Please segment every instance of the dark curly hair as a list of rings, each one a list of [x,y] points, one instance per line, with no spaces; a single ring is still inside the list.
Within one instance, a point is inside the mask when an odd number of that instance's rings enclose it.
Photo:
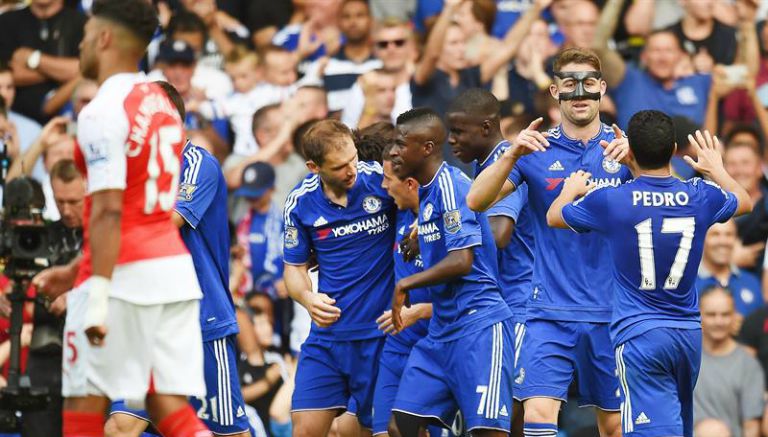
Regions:
[[[148,45],[159,26],[157,14],[152,3],[144,0],[95,0],[91,10],[93,16],[105,19],[121,25],[128,29],[136,38]]]

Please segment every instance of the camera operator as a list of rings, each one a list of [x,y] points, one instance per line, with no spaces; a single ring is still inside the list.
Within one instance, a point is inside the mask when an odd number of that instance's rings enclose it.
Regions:
[[[32,385],[48,387],[52,402],[43,410],[23,413],[22,437],[38,437],[61,435],[62,427],[61,365],[62,361],[64,314],[66,308],[65,297],[60,297],[47,306],[39,302],[35,302],[34,319],[34,326],[27,367]],[[76,168],[73,160],[66,159],[58,161],[51,169],[50,174],[54,200],[62,218],[49,225],[53,241],[58,250],[58,257],[53,262],[59,266],[67,263],[79,253],[82,242],[82,225],[84,200],[86,193],[85,180]]]

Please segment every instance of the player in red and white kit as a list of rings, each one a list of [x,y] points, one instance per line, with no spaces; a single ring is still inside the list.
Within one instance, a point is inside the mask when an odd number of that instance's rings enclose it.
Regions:
[[[66,350],[64,361],[63,394],[67,398],[64,409],[64,437],[103,436],[104,417],[110,398],[146,405],[160,432],[167,437],[211,436],[187,402],[187,396],[204,396],[202,341],[199,322],[199,301],[201,294],[191,258],[171,220],[184,141],[182,120],[162,89],[148,82],[136,69],[158,24],[155,10],[147,0],[95,0],[81,45],[80,68],[84,77],[99,81],[99,93],[79,115],[76,161],[87,176],[89,196],[86,200],[85,244],[75,287],[68,297],[68,312],[65,329]],[[44,289],[44,276],[36,281]]]

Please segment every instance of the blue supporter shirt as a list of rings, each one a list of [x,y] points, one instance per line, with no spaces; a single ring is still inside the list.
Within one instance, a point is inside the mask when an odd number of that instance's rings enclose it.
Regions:
[[[736,311],[742,315],[747,316],[756,310],[762,308],[764,304],[762,293],[762,287],[758,277],[747,271],[743,271],[733,266],[729,277],[727,283],[720,283],[718,279],[711,275],[703,266],[699,267],[696,284],[698,292],[702,293],[705,289],[716,285],[726,287],[732,292]]]
[[[616,294],[610,334],[615,345],[619,345],[654,328],[663,327],[686,329],[700,329],[700,318],[695,283],[707,230],[713,223],[728,221],[737,209],[737,198],[713,183],[696,178],[685,182],[673,177],[642,176],[617,188],[599,188],[564,208],[562,213],[564,221],[577,232],[593,232],[606,237],[609,258],[602,268],[611,274],[610,283]]]
[[[410,210],[400,210],[397,214],[396,237],[394,251],[394,262],[395,282],[404,278],[423,271],[423,261],[420,254],[410,262],[404,261],[400,244],[405,237],[410,234],[413,225],[416,219],[414,212]],[[404,354],[409,354],[414,344],[426,336],[428,332],[429,320],[422,319],[396,335],[391,335],[386,339],[385,349]],[[430,287],[411,290],[408,295],[411,305],[421,303],[430,302]]]
[[[394,243],[395,212],[396,208],[393,201],[381,187],[383,177],[381,165],[374,162],[359,162],[357,178],[353,186],[348,192],[348,205],[344,207],[331,202],[322,189],[322,183],[317,175],[308,175],[289,195],[285,204],[284,262],[288,264],[299,265],[307,263],[311,252],[315,251],[319,268],[319,291],[336,300],[335,304],[341,311],[341,319],[326,329],[313,324],[309,337],[341,341],[368,339],[383,336],[375,320],[390,306],[394,285],[392,247]]]
[[[598,143],[602,140],[611,141],[615,136],[610,126],[601,125],[599,133],[585,144],[579,140],[568,138],[559,127],[550,130],[548,140],[551,146],[547,151],[533,153],[520,158],[508,177],[515,186],[520,186],[525,182],[528,187],[528,204],[532,218],[534,239],[537,243],[534,248],[533,289],[526,311],[528,317],[561,321],[610,322],[613,291],[610,287],[611,273],[606,267],[610,261],[610,255],[604,250],[606,242],[602,236],[594,234],[576,235],[567,230],[551,228],[546,224],[546,214],[552,202],[560,194],[563,180],[572,173],[580,169],[590,172],[598,185],[610,185],[617,186],[631,178],[630,171],[624,166],[603,156],[603,147]]]
[[[250,224],[248,232],[249,253],[251,260],[251,274],[255,290],[268,293],[272,298],[277,298],[273,283],[282,278],[283,274],[282,242],[281,238],[284,232],[284,222],[281,210],[277,206],[273,205],[266,213],[251,211],[250,216]]]
[[[498,280],[504,299],[514,314],[524,314],[526,302],[531,293],[531,282],[533,270],[533,250],[534,246],[532,217],[527,206],[528,198],[528,187],[524,182],[517,190],[494,205],[486,213],[487,217],[502,216],[512,219],[515,223],[515,227],[508,245],[504,249],[499,249],[497,257],[499,274]],[[505,140],[496,145],[489,156],[482,162],[475,162],[475,176],[490,166],[499,159],[511,143]]]
[[[701,126],[704,122],[707,103],[712,80],[710,74],[696,74],[676,80],[670,89],[666,89],[662,84],[647,73],[627,64],[625,78],[616,88],[611,89],[609,93],[616,103],[618,124],[622,129],[626,129],[632,115],[641,110],[652,109],[663,111],[671,116],[685,116]]]
[[[496,248],[487,218],[484,213],[477,213],[469,209],[465,200],[472,182],[461,170],[443,163],[430,182],[419,189],[420,208],[419,213],[419,246],[425,270],[434,266],[444,259],[450,251],[471,248],[474,253],[474,261],[470,272],[466,275],[432,287],[433,316],[429,326],[429,337],[437,341],[451,341],[476,332],[513,316],[503,299],[496,279],[497,273]]]
[[[198,279],[203,295],[200,305],[200,319],[203,341],[210,341],[237,333],[238,329],[232,297],[229,291],[229,267],[230,245],[227,210],[227,186],[218,161],[206,150],[187,142],[184,149],[179,190],[175,209],[188,223],[180,229],[181,236],[192,257]]]

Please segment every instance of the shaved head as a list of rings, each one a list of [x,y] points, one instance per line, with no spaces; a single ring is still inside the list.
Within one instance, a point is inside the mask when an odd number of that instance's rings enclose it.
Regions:
[[[471,88],[461,93],[449,106],[447,113],[462,113],[476,117],[485,119],[500,118],[501,105],[497,98],[490,92],[481,88]]]
[[[445,126],[439,114],[432,109],[423,107],[424,108],[414,108],[400,115],[397,119],[397,126],[399,133],[403,136],[418,142],[422,143],[430,141],[434,143],[433,154],[437,154],[441,153],[440,146],[445,143],[447,135]]]

